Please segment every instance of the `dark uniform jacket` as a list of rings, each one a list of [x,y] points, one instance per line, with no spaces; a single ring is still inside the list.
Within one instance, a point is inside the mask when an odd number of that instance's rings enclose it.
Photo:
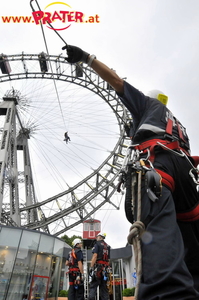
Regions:
[[[83,263],[83,254],[80,248],[75,248],[71,250],[68,255],[68,259],[67,259],[69,262],[69,271],[70,273],[70,269],[77,268],[78,268],[78,261],[82,261]]]
[[[93,248],[92,253],[97,253],[97,262],[95,263],[104,262],[108,262],[110,257],[110,247],[104,240],[100,240],[99,242],[98,240]]]
[[[186,130],[182,125],[173,115],[169,109],[158,100],[146,96],[128,83],[124,81],[124,95],[119,95],[120,99],[132,115],[133,121],[133,144],[140,143],[144,141],[155,138],[165,139],[166,129],[169,119],[172,120],[172,135],[174,139],[179,139],[179,127],[182,133],[184,141],[179,141],[181,142],[181,146],[188,150],[190,149],[189,143],[189,139],[187,135]]]

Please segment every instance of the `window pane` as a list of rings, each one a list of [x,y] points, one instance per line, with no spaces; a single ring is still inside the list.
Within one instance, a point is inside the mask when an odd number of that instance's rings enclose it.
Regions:
[[[84,223],[84,231],[88,231],[89,227],[89,224],[88,223]]]
[[[44,253],[38,253],[37,255],[36,264],[35,268],[34,275],[49,276],[51,263],[52,257],[52,255],[48,255]]]
[[[51,236],[49,236],[42,234],[41,237],[39,246],[39,250],[38,251],[42,253],[45,253],[52,254],[53,252],[54,243],[55,239]]]
[[[36,299],[41,300],[47,299],[48,288],[49,282],[49,277],[41,276],[34,275],[33,278],[31,286],[29,299]]]
[[[59,288],[59,284],[61,273],[61,268],[63,256],[64,242],[60,240],[56,239],[55,238],[55,243],[54,245],[52,261],[51,268],[50,278],[49,293],[49,297],[56,297],[58,294]]]
[[[1,231],[0,232],[0,300],[4,299],[4,295],[9,287],[10,279],[12,272],[13,267],[20,239],[22,230],[9,228],[0,227]]]
[[[100,231],[100,223],[95,223],[95,229],[96,231]]]
[[[40,236],[40,232],[33,232],[24,230],[22,236],[17,255],[9,289],[9,291],[6,300],[27,299],[30,287],[32,277],[35,264],[36,256],[39,243]]]
[[[61,271],[62,258],[60,257],[53,256],[52,259],[51,272],[50,277],[49,292],[48,294],[49,298],[58,296],[59,286],[60,277]]]
[[[38,253],[37,255],[36,264],[35,268],[34,275],[47,276],[49,276],[53,250],[54,242],[55,242],[55,238],[51,236],[49,236],[42,234],[41,236]]]
[[[56,239],[55,238],[55,242],[53,252],[54,255],[62,257],[63,256],[64,242],[60,240]]]

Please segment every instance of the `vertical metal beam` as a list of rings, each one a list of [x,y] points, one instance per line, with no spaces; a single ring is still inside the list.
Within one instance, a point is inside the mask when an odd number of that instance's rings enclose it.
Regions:
[[[36,203],[34,187],[33,182],[31,164],[29,152],[28,142],[29,136],[29,130],[24,128],[22,128],[19,133],[18,137],[17,138],[17,149],[23,151],[23,162],[24,172],[25,192],[25,202],[26,206],[28,206]],[[38,217],[36,209],[29,211],[28,209],[27,214],[27,223],[29,223],[34,222],[38,220]]]
[[[4,192],[5,180],[6,178],[9,185],[10,211],[10,215],[17,225],[20,226],[19,200],[18,189],[18,177],[17,164],[16,141],[16,116],[15,109],[16,111],[15,102],[13,98],[12,100],[6,101],[4,100],[0,105],[0,115],[5,115],[5,119],[0,146],[0,216],[2,216],[2,209],[4,197]]]
[[[17,113],[17,117],[20,124],[21,128],[17,137],[17,147],[18,151],[22,150],[23,152],[23,169],[25,188],[25,206],[29,206],[37,203],[34,186],[31,164],[29,149],[28,140],[30,137],[30,129],[24,128],[22,125],[20,118]],[[39,220],[44,220],[45,218],[44,214],[41,208],[40,207],[32,209],[26,211],[26,224],[33,223]],[[48,225],[41,228],[46,232],[49,233]]]

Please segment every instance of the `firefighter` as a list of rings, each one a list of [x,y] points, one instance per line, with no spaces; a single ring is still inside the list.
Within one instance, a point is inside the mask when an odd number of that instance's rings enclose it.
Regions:
[[[89,287],[89,300],[94,300],[97,292],[97,288],[99,285],[99,291],[101,300],[105,300],[109,299],[109,294],[107,284],[108,277],[107,274],[109,266],[110,252],[110,246],[104,241],[106,236],[107,235],[103,233],[99,233],[96,237],[96,242],[92,250],[93,255],[91,260],[91,264],[89,272],[91,277],[91,281]]]
[[[69,253],[68,257],[66,261],[66,266],[70,267],[69,268],[69,291],[68,296],[69,300],[83,300],[84,298],[84,287],[83,280],[84,282],[83,265],[83,254],[81,249],[82,245],[82,243],[81,239],[77,238],[72,241],[73,248]]]
[[[68,137],[68,132],[65,132],[64,135],[64,142],[65,140],[67,145],[69,140],[70,142],[71,140],[69,136]]]
[[[133,122],[132,146],[139,154],[139,162],[146,158],[148,165],[145,174],[141,179],[141,190],[138,184],[132,189],[131,178],[134,174],[138,182],[136,171],[131,169],[129,164],[126,181],[127,186],[126,193],[130,197],[134,198],[136,208],[138,196],[141,192],[141,221],[146,227],[141,239],[142,265],[142,275],[137,300],[153,300],[157,299],[188,300],[199,299],[199,206],[199,194],[196,188],[198,181],[198,175],[196,167],[198,163],[198,158],[191,157],[189,141],[185,128],[166,106],[167,98],[163,93],[157,93],[157,95],[147,96],[121,78],[112,70],[92,55],[75,46],[67,46],[67,62],[74,63],[81,61],[88,64],[101,78],[109,83],[116,91],[122,102],[131,113]],[[132,223],[137,220],[136,212],[127,204],[126,213],[128,220]],[[145,180],[146,174],[151,180]]]

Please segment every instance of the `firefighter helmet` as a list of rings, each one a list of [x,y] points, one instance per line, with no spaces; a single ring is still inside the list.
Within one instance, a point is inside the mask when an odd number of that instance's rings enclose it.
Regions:
[[[77,238],[75,239],[74,239],[72,243],[73,247],[74,247],[78,244],[82,243],[81,239]]]
[[[104,240],[106,237],[106,233],[100,233],[102,232],[98,233],[96,237],[101,236]]]
[[[148,92],[147,95],[148,96],[152,98],[154,98],[158,100],[165,105],[167,105],[168,101],[168,96],[167,96],[162,92],[158,90],[152,90]]]

